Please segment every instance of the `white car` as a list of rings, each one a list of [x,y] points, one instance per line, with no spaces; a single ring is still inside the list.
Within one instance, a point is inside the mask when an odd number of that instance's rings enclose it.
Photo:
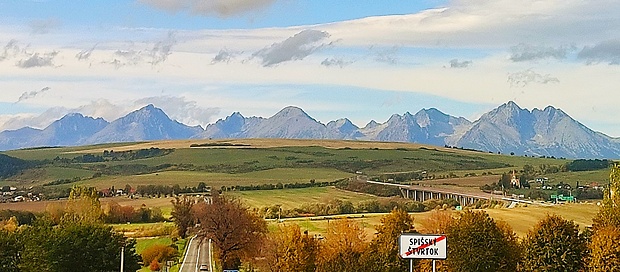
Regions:
[[[209,271],[209,266],[206,264],[202,264],[201,266],[200,264],[199,271]]]

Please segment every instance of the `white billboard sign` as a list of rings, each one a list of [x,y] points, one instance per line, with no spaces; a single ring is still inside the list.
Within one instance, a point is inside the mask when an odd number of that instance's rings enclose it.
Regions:
[[[445,235],[428,235],[413,233],[403,233],[399,238],[399,254],[401,258],[406,259],[447,259],[447,239]]]

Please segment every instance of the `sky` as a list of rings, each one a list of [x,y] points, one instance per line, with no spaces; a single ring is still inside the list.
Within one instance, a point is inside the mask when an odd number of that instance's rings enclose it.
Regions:
[[[383,123],[393,114],[414,113],[424,108],[436,108],[448,114],[474,121],[484,113],[510,100],[527,109],[557,107],[590,128],[620,138],[620,120],[617,116],[620,100],[620,0],[419,0],[415,1],[401,0],[152,0],[0,0],[0,131],[28,126],[41,129],[68,113],[75,112],[112,121],[148,104],[161,108],[173,119],[189,125],[205,126],[238,111],[245,116],[272,116],[285,106],[297,106],[322,123],[346,117],[361,128],[372,120]]]

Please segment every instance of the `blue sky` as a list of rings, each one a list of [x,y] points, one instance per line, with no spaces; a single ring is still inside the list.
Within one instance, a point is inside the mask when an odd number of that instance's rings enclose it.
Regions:
[[[346,117],[361,127],[373,119],[382,123],[392,115],[433,107],[449,114],[475,120],[483,113],[512,99],[526,109],[556,106],[591,128],[613,136],[620,136],[620,120],[615,119],[620,92],[620,2],[610,0],[585,1],[579,0],[487,0],[415,1],[393,0],[380,1],[348,0],[337,1],[311,0],[118,0],[108,1],[0,0],[0,131],[28,126],[43,128],[70,111],[111,120],[150,103],[162,108],[173,118],[190,125],[206,125],[237,111],[246,116],[270,116],[288,105],[298,106],[323,123]]]
[[[415,13],[421,10],[436,7],[446,1],[415,1],[395,0],[373,1],[345,0],[334,1],[322,0],[290,1],[262,1],[271,3],[256,9],[228,15],[213,14],[209,16],[202,16],[189,10],[169,10],[158,8],[148,4],[149,1],[131,1],[121,0],[99,1],[89,1],[75,0],[71,1],[45,0],[2,0],[0,4],[0,14],[3,18],[7,18],[13,22],[28,23],[38,20],[56,20],[65,27],[94,26],[114,26],[197,30],[206,28],[213,29],[248,28],[281,27],[327,23],[356,19],[372,16]]]

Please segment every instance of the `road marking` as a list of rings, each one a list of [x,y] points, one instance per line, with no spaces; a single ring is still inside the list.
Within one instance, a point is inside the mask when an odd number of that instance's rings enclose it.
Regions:
[[[192,237],[189,242],[187,246],[185,254],[179,271],[183,271],[183,267],[185,263],[187,256],[189,252],[190,247],[191,249],[191,244],[194,239],[195,237],[196,239],[196,235]]]
[[[200,255],[202,243],[203,240],[201,240],[198,247],[198,252],[196,260],[196,270],[194,271],[198,271],[199,269],[199,265]]]

